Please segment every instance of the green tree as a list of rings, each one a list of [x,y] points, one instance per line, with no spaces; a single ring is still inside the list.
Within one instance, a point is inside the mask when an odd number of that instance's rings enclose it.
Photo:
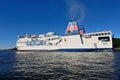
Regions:
[[[113,38],[113,47],[116,48],[120,48],[120,38]]]

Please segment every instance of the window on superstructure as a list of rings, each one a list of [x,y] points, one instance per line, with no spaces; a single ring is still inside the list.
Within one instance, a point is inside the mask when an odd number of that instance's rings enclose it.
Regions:
[[[107,33],[104,34],[107,35]]]
[[[102,42],[106,42],[110,41],[110,39],[107,35],[107,37],[98,37],[98,41],[99,40]]]
[[[104,35],[104,33],[101,34]]]
[[[100,32],[98,35],[101,36]]]
[[[98,36],[98,34],[95,35]]]
[[[45,40],[50,41],[52,39],[47,39]]]
[[[110,35],[110,32],[108,32],[108,35]]]
[[[19,36],[19,38],[26,38],[23,36]]]
[[[92,35],[95,36],[95,34]]]

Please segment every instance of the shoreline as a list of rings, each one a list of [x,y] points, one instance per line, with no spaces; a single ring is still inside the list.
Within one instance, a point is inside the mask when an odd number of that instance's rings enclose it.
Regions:
[[[120,51],[120,48],[112,48],[116,51]]]

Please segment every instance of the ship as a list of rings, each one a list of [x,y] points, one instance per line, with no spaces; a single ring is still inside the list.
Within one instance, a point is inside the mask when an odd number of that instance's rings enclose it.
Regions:
[[[28,34],[24,36],[19,36],[17,42],[16,41],[16,46],[17,50],[22,51],[30,51],[28,50],[37,51],[79,51],[77,52],[82,51],[113,51],[113,45],[112,36],[112,32],[111,30],[107,30],[98,32],[91,32],[87,33],[85,30],[85,28],[79,28],[77,21],[72,21],[70,22],[69,22],[64,35],[60,36],[53,32],[49,32],[45,34],[31,35]]]

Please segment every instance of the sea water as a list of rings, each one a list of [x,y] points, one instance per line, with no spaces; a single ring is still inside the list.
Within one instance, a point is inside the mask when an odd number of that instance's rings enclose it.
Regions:
[[[20,51],[0,51],[0,80],[37,80],[35,79],[42,80],[82,80],[105,80],[120,80],[120,53],[119,51],[115,52],[34,52],[26,51],[28,52]]]

